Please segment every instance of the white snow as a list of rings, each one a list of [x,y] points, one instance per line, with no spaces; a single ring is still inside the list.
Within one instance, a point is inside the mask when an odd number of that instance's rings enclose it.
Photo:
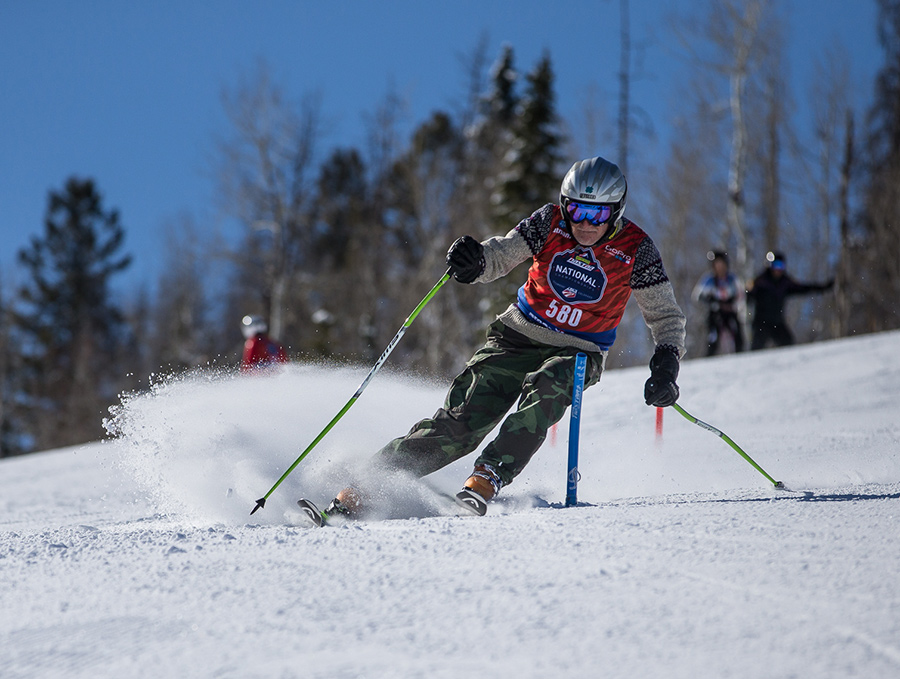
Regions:
[[[198,374],[157,385],[150,394],[132,397],[113,415],[119,438],[104,443],[0,461],[0,678],[106,677],[327,678],[452,677],[879,678],[900,676],[900,370],[897,359],[900,333],[894,332],[786,349],[684,362],[679,381],[685,410],[724,431],[789,491],[779,491],[718,437],[666,409],[662,441],[654,437],[654,411],[641,402],[646,369],[611,371],[584,395],[578,508],[564,508],[567,420],[485,518],[455,516],[448,503],[421,484],[397,482],[405,490],[390,504],[393,518],[319,529],[308,527],[293,503],[302,495],[324,503],[340,488],[358,462],[441,404],[445,386],[380,373],[349,412],[251,518],[249,510],[353,394],[367,370],[294,366],[272,377]],[[472,456],[425,479],[434,488],[455,492],[471,468]]]

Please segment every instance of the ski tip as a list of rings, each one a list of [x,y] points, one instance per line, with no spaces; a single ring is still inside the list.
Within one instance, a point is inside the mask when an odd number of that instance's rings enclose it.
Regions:
[[[265,497],[258,499],[256,506],[251,510],[250,514],[252,515],[258,510],[265,507],[266,499]]]

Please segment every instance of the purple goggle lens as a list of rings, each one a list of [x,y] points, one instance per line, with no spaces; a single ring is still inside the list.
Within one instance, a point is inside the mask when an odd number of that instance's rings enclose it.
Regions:
[[[593,225],[598,226],[608,221],[612,214],[612,206],[608,204],[585,204],[571,201],[566,204],[566,210],[571,220],[576,223],[586,220]]]

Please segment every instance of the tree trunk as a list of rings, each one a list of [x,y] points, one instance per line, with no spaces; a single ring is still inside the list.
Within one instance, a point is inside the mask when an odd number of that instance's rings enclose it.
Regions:
[[[618,130],[619,136],[618,157],[615,161],[627,179],[628,171],[628,149],[630,98],[630,28],[628,0],[620,0],[620,37],[621,41],[619,83],[620,87],[619,98]]]
[[[836,325],[835,332],[836,336],[841,337],[847,336],[849,329],[849,321],[850,303],[848,286],[850,278],[849,273],[850,246],[849,235],[850,208],[849,203],[849,189],[854,159],[853,139],[854,135],[854,123],[852,110],[847,110],[846,122],[845,152],[840,175],[839,199],[840,248],[835,285],[836,312],[835,317]]]

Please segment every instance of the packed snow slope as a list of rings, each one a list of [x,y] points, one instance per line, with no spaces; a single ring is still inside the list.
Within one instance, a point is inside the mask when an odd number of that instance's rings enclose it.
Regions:
[[[380,518],[318,530],[308,526],[294,505],[299,496],[328,501],[378,447],[439,407],[446,386],[380,373],[350,411],[274,493],[264,509],[250,516],[254,504],[351,397],[367,370],[296,366],[266,378],[204,373],[159,382],[149,393],[124,398],[107,425],[117,437],[101,444],[0,461],[0,678],[69,677],[363,678],[550,677],[883,678],[900,676],[900,374],[897,332],[758,353],[684,361],[679,381],[685,410],[722,430],[789,491],[779,491],[718,437],[667,409],[661,440],[654,433],[654,411],[641,402],[646,369],[611,371],[584,395],[578,507],[564,509],[567,419],[485,517],[459,516],[438,491],[456,491],[471,467],[471,457],[419,482],[396,478],[380,496]]]

